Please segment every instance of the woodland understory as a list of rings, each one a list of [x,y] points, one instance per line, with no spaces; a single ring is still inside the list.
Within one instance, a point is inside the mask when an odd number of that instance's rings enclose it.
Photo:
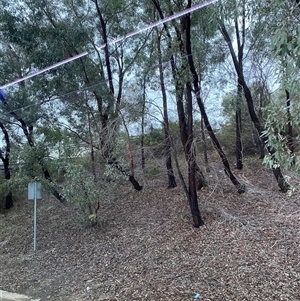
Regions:
[[[299,228],[300,216],[299,212],[300,198],[298,190],[291,197],[279,192],[270,170],[261,167],[260,163],[252,164],[236,176],[248,187],[245,193],[240,195],[227,181],[219,164],[210,163],[211,170],[208,176],[209,187],[198,192],[201,213],[205,224],[199,228],[193,228],[188,204],[182,188],[166,189],[165,178],[159,177],[145,181],[143,191],[139,192],[127,187],[119,193],[119,197],[113,201],[105,202],[101,208],[102,227],[79,227],[78,220],[80,212],[72,203],[61,204],[51,196],[38,201],[38,222],[37,251],[33,253],[33,239],[32,226],[33,202],[25,199],[17,201],[13,209],[0,216],[0,289],[26,294],[42,301],[51,300],[63,301],[106,300],[193,300],[194,294],[200,294],[200,300],[298,300],[300,296]],[[293,185],[299,187],[299,177],[293,176]]]

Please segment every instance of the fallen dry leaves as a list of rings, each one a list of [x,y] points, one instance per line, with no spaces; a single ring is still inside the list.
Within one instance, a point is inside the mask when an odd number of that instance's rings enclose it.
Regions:
[[[240,180],[247,185],[247,193],[239,195],[218,166],[212,166],[211,177],[207,175],[210,184],[209,188],[199,192],[199,203],[205,225],[198,229],[193,227],[187,203],[181,187],[170,190],[166,189],[165,178],[146,182],[143,191],[137,192],[127,186],[120,188],[120,199],[102,202],[103,227],[80,228],[77,222],[78,212],[71,203],[61,204],[51,197],[38,202],[38,232],[37,251],[33,253],[32,226],[33,203],[27,200],[16,203],[14,208],[6,214],[0,216],[0,289],[27,294],[42,301],[125,300],[192,300],[195,294],[200,294],[200,300],[300,300],[300,195],[298,191],[291,197],[278,191],[275,181],[270,171],[259,166],[249,169],[237,175]],[[298,186],[299,178],[293,176],[294,185]]]

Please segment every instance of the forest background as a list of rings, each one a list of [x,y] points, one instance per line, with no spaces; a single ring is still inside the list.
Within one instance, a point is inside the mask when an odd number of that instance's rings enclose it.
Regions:
[[[81,208],[87,222],[96,223],[101,220],[99,209],[102,198],[112,198],[117,186],[120,190],[127,179],[135,190],[141,191],[148,175],[154,175],[162,170],[166,177],[166,187],[173,188],[180,182],[190,205],[194,227],[204,224],[199,210],[197,191],[208,185],[203,170],[209,171],[208,153],[215,151],[223,165],[225,173],[239,193],[244,193],[247,187],[231,171],[236,168],[242,171],[244,156],[257,156],[272,170],[281,191],[290,193],[294,190],[282,172],[282,167],[299,171],[298,148],[299,111],[298,92],[300,53],[299,1],[265,1],[261,3],[243,0],[209,1],[205,7],[162,24],[142,33],[115,43],[109,43],[137,29],[199,4],[192,1],[101,1],[57,1],[20,1],[13,4],[2,0],[1,23],[0,69],[1,86],[87,50],[89,55],[2,90],[0,124],[2,135],[2,145],[0,153],[5,179],[0,183],[2,208],[11,209],[15,198],[24,197],[28,182],[38,181],[61,202],[72,201]],[[186,168],[178,167],[180,159],[186,160]],[[162,168],[161,157],[165,162]],[[235,163],[231,162],[234,155]]]
[[[40,300],[74,301],[95,300],[300,300],[299,225],[299,130],[300,0],[275,0],[271,1],[235,0],[204,1],[194,0],[28,0],[18,1],[0,0],[0,164],[0,289],[26,294]],[[33,252],[33,202],[27,199],[27,189],[30,182],[41,182],[43,199],[37,201],[37,249]],[[48,67],[65,60],[72,60],[56,68]],[[187,9],[191,12],[172,19]],[[48,71],[37,74],[46,67]]]

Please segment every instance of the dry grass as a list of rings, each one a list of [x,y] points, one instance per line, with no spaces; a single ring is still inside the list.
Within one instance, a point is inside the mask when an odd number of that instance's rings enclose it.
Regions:
[[[199,192],[199,202],[205,225],[198,229],[193,227],[185,197],[180,187],[170,190],[166,189],[165,179],[158,179],[146,182],[143,192],[132,191],[129,187],[120,191],[120,198],[114,202],[105,202],[102,206],[103,228],[80,228],[77,223],[77,213],[72,204],[61,204],[51,198],[38,202],[38,251],[33,253],[32,230],[32,202],[28,201],[19,202],[9,213],[0,216],[0,265],[1,289],[27,294],[40,299],[57,301],[92,300],[193,300],[194,294],[199,293],[202,300],[300,300],[300,271],[299,248],[300,196],[297,190],[291,198],[279,192],[271,172],[258,165],[254,165],[243,173],[237,174],[238,178],[247,185],[247,193],[238,195],[231,183],[226,179],[220,166],[212,163],[210,175],[206,175],[210,185],[209,189]],[[299,178],[293,177],[295,187],[299,182]]]

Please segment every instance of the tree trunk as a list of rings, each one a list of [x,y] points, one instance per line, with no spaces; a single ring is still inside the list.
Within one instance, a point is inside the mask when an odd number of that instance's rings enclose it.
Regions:
[[[161,88],[163,104],[163,120],[164,120],[163,124],[164,130],[165,158],[168,180],[168,188],[173,188],[177,186],[172,166],[171,149],[171,140],[169,126],[168,110],[167,101],[167,97],[164,80],[164,75],[162,65],[161,39],[161,36],[157,30],[157,49],[158,53],[159,71],[160,84]]]
[[[4,167],[5,177],[6,180],[10,180],[11,176],[9,164],[9,156],[7,156],[3,161],[2,159]],[[13,199],[12,192],[10,191],[6,194],[5,198],[5,202],[4,209],[9,209],[13,207]]]
[[[89,135],[90,141],[90,152],[91,164],[91,168],[94,180],[95,183],[97,180],[96,168],[95,164],[95,157],[94,146],[93,135],[92,131],[91,122],[90,114],[91,113],[87,112],[88,124]],[[88,107],[88,104],[87,105]]]
[[[243,168],[243,158],[242,139],[241,134],[242,130],[241,105],[242,91],[242,87],[239,82],[237,88],[236,112],[236,154],[237,168],[238,170],[242,170]]]
[[[127,135],[128,146],[130,165],[130,174],[127,173],[128,178],[129,180],[132,184],[134,188],[138,191],[142,190],[142,187],[135,178],[134,173],[134,163],[133,154],[130,137],[129,131],[123,115],[121,111],[119,111],[119,113],[122,119],[125,130]],[[124,173],[122,174],[126,174],[126,172],[122,170],[121,165],[120,167],[115,159],[114,162],[114,166],[116,167]]]
[[[234,65],[239,81],[243,88],[244,94],[247,104],[249,113],[252,121],[254,125],[262,140],[263,145],[266,145],[267,141],[267,137],[261,135],[263,134],[264,128],[259,119],[256,113],[254,108],[254,104],[251,92],[248,86],[245,81],[243,72],[240,67],[233,47],[231,39],[224,24],[222,22],[220,25],[220,30],[229,48]],[[287,192],[289,188],[288,184],[285,180],[283,176],[279,167],[273,167],[272,170],[275,177],[277,181],[278,185],[283,192]],[[268,151],[271,155],[276,152],[268,146]]]
[[[135,176],[130,175],[129,177],[129,181],[130,181],[135,189],[135,190],[140,191],[142,190],[143,186],[140,185],[134,177]]]
[[[194,227],[201,227],[204,223],[201,217],[198,205],[198,201],[196,187],[196,158],[195,151],[193,148],[194,139],[193,130],[193,115],[192,92],[192,88],[190,83],[186,83],[187,101],[187,105],[188,127],[188,141],[186,146],[188,155],[188,172],[189,194],[189,200],[191,212],[194,224]]]
[[[186,158],[188,161],[186,147],[188,139],[187,131],[187,127],[184,107],[183,103],[184,85],[181,81],[182,74],[178,69],[176,65],[174,56],[170,54],[170,62],[172,73],[173,78],[175,83],[176,101],[177,111],[179,124],[180,136]],[[165,22],[163,25],[168,39],[168,48],[172,54],[173,43],[173,39]],[[185,57],[184,50],[184,45],[179,32],[176,27],[175,29],[177,34],[177,38],[179,43],[179,46],[182,56]],[[163,13],[158,1],[156,0],[152,0],[153,3],[161,19],[165,19]],[[198,182],[202,187],[207,185],[201,181],[204,180],[200,177],[198,177],[199,173],[195,174]],[[183,63],[180,71],[184,71],[186,68]]]
[[[3,155],[1,148],[0,151],[0,159],[2,160],[4,168],[5,179],[8,180],[10,180],[11,176],[10,167],[10,153],[11,145],[9,136],[7,131],[3,123],[1,122],[0,121],[0,126],[2,131],[4,135],[5,145],[5,154]],[[12,192],[10,191],[6,194],[5,199],[4,209],[9,209],[13,207],[13,201]]]
[[[142,113],[141,130],[141,142],[140,140],[141,147],[141,162],[142,170],[146,169],[145,168],[145,151],[144,147],[145,131],[145,114],[146,96],[146,91],[145,78],[144,80],[143,87],[142,104]]]
[[[222,149],[217,137],[216,137],[208,119],[204,105],[204,104],[200,96],[199,78],[197,73],[195,67],[192,54],[191,43],[190,30],[191,24],[189,14],[184,17],[186,32],[186,49],[190,71],[193,77],[193,85],[196,96],[197,102],[200,109],[201,115],[209,135],[223,163],[225,172],[237,189],[239,193],[245,193],[245,186],[238,181],[231,171],[229,163],[225,154]]]
[[[286,131],[287,141],[287,146],[291,153],[292,155],[294,152],[293,138],[293,134],[292,119],[290,109],[291,105],[290,100],[290,94],[288,90],[285,90],[286,95],[286,99],[287,117],[287,127]]]
[[[200,121],[201,129],[201,133],[203,149],[204,160],[206,167],[206,171],[209,172],[210,172],[209,164],[208,161],[207,148],[207,144],[204,128],[204,124],[202,116],[201,118],[201,123]]]

